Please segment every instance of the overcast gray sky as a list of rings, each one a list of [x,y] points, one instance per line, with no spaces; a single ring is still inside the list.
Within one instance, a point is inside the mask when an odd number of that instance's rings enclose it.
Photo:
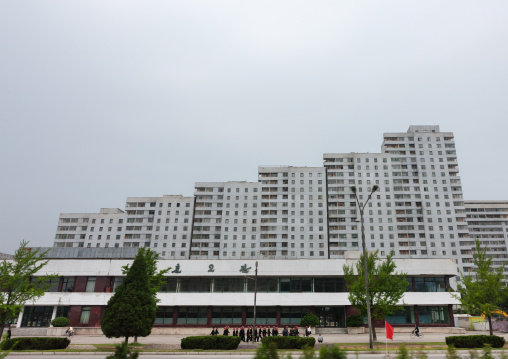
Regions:
[[[41,1],[1,0],[0,5],[0,202],[0,252],[13,252],[22,238],[35,246],[52,246],[59,212],[97,212],[102,207],[124,207],[127,196],[192,195],[195,181],[257,180],[257,165],[290,165],[321,166],[324,152],[379,152],[384,132],[405,132],[410,125],[440,125],[442,131],[454,131],[465,198],[508,200],[507,136],[508,84],[508,1],[498,1],[259,1],[184,0],[180,1]]]

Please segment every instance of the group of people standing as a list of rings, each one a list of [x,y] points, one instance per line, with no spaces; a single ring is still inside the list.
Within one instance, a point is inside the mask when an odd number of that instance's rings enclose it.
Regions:
[[[279,328],[276,326],[271,327],[271,326],[266,327],[258,326],[249,326],[246,330],[243,326],[239,328],[233,328],[232,335],[240,337],[243,342],[248,341],[256,342],[260,341],[263,337],[270,336],[279,336]],[[287,325],[282,332],[282,336],[299,336],[299,331],[297,326],[290,328]],[[229,336],[229,326],[225,326],[223,330],[223,335]],[[219,331],[218,328],[214,327],[211,332],[211,335],[219,335]],[[305,332],[306,336],[310,336],[310,327],[307,327]]]

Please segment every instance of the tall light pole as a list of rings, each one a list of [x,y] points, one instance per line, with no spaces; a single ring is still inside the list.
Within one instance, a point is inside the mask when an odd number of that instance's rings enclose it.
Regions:
[[[350,187],[350,188],[354,195],[357,203],[358,209],[360,213],[361,225],[362,248],[363,250],[363,259],[365,279],[366,298],[367,308],[368,323],[369,333],[369,341],[370,349],[373,349],[372,322],[371,324],[370,296],[369,291],[369,283],[367,263],[367,258],[365,237],[364,218],[364,210],[367,204],[371,198],[373,193],[378,190],[378,186],[374,185],[365,203],[360,203],[357,195],[357,191],[355,186]]]
[[[247,276],[246,278],[252,280],[254,280],[254,298],[253,317],[253,329],[255,329],[256,325],[256,309],[257,291],[257,287],[258,267],[258,261],[256,261],[255,264],[255,277],[253,278]]]
[[[253,317],[253,330],[255,329],[256,325],[256,306],[257,288],[257,284],[258,266],[258,261],[256,261],[255,264],[255,277],[254,296],[254,307],[253,312],[254,310]]]

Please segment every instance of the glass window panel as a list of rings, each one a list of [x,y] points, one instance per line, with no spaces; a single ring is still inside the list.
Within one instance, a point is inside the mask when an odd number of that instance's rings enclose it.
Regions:
[[[180,292],[210,292],[211,284],[211,279],[209,278],[200,278],[196,277],[198,278],[181,278],[180,281]]]
[[[86,287],[85,291],[88,292],[94,292],[95,290],[96,277],[88,277],[87,280]]]
[[[24,327],[46,327],[50,325],[50,323],[53,311],[53,306],[25,306],[22,319],[21,326]]]
[[[278,291],[278,278],[258,278],[257,283],[257,292],[266,292],[277,293]],[[247,283],[247,291],[250,292],[254,292],[255,281],[248,278]]]
[[[256,325],[276,325],[276,307],[256,307]],[[246,325],[253,325],[253,307],[248,307],[246,311]]]
[[[395,313],[386,317],[386,321],[391,324],[413,324],[416,322],[415,315],[414,307],[412,306],[408,306],[403,308],[399,308]]]
[[[58,306],[57,309],[56,313],[56,317],[66,317],[67,319],[68,315],[69,307],[67,306]]]
[[[282,292],[290,292],[290,278],[280,278],[279,281],[279,291]]]
[[[172,324],[173,322],[173,307],[157,307],[156,311],[156,315],[155,324]]]
[[[177,289],[178,278],[172,277],[167,277],[163,285],[161,287],[160,292],[167,293],[174,293],[178,290]]]
[[[84,306],[81,311],[79,324],[88,324],[90,316],[91,308],[90,306]],[[94,282],[95,284],[95,281]]]
[[[115,276],[114,281],[113,291],[116,292],[117,288],[123,283],[124,279],[124,277],[116,277]]]
[[[419,306],[418,310],[419,312],[419,319],[420,323],[425,324],[439,324],[444,323],[448,324],[450,321],[448,307],[444,306]]]
[[[225,277],[227,278],[215,278],[214,281],[213,291],[216,292],[244,292],[244,278],[229,278]]]
[[[61,291],[64,292],[72,292],[73,290],[75,277],[63,277]]]

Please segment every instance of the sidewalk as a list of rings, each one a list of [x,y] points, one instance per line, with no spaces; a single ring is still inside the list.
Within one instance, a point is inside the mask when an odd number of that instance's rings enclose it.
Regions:
[[[394,340],[388,342],[397,343],[417,343],[418,341],[425,342],[445,342],[445,337],[460,334],[430,333],[424,333],[424,339],[411,339],[408,333],[394,333]],[[327,334],[323,336],[325,344],[336,343],[369,343],[368,334]],[[100,335],[75,335],[71,340],[71,344],[75,345],[80,344],[97,344],[118,343],[122,341],[122,338],[114,338],[110,339]],[[151,335],[147,337],[139,337],[137,342],[144,344],[180,344],[181,339],[190,335],[178,335]],[[489,331],[469,331],[464,335],[489,335]],[[378,334],[377,342],[385,342],[384,332]],[[508,333],[494,332],[494,335],[504,337],[508,342]],[[134,338],[129,338],[129,342],[133,342]],[[317,335],[311,335],[315,337],[317,343]]]

